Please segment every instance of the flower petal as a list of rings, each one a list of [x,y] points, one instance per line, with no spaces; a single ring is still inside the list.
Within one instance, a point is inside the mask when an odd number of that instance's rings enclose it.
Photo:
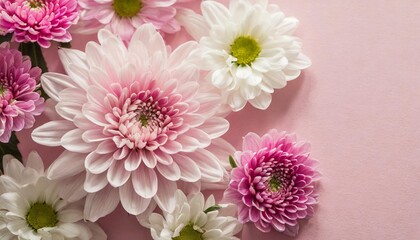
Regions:
[[[90,221],[95,222],[100,218],[105,216],[114,211],[118,204],[120,200],[119,196],[118,189],[112,187],[109,185],[97,193],[92,193],[87,195],[86,200],[84,211],[84,218]]]

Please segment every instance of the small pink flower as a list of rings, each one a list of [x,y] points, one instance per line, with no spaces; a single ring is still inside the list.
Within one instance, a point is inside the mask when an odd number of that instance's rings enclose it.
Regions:
[[[81,33],[92,33],[97,32],[98,29],[105,27],[121,37],[123,40],[128,41],[134,33],[137,28],[146,23],[152,23],[153,25],[159,32],[172,34],[177,32],[180,30],[180,26],[175,17],[177,11],[174,6],[177,2],[177,0],[79,0],[79,4],[81,11],[81,21],[74,30],[74,32]],[[186,0],[178,0],[178,2],[183,2]]]
[[[71,34],[67,31],[71,25],[76,23],[78,19],[77,4],[77,0],[18,0],[14,1],[0,1],[0,32],[13,33],[13,40],[19,42],[38,42],[40,46],[47,48],[51,45],[50,41],[64,42],[68,42],[72,40]]]
[[[225,199],[238,205],[238,220],[243,223],[252,221],[258,229],[264,232],[269,232],[273,226],[278,231],[295,236],[299,230],[298,220],[314,215],[314,206],[318,201],[318,195],[315,190],[315,182],[320,175],[314,168],[316,161],[309,157],[309,143],[297,143],[294,136],[276,130],[272,130],[260,138],[256,133],[250,133],[245,136],[243,143],[243,151],[234,153],[238,166],[231,171],[231,181],[225,195]]]
[[[14,49],[10,49],[8,43],[0,44],[0,142],[8,143],[12,131],[19,131],[25,128],[29,128],[33,126],[35,120],[34,117],[40,115],[43,110],[43,105],[44,99],[40,97],[40,93],[34,92],[38,86],[38,81],[40,77],[41,71],[38,67],[31,68],[31,63],[28,57],[23,57],[19,51]]]

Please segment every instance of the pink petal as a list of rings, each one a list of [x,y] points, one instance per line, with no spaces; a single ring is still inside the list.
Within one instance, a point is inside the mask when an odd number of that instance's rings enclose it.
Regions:
[[[44,73],[41,77],[41,82],[43,90],[56,102],[58,102],[59,98],[58,94],[63,90],[69,88],[76,88],[77,86],[73,81],[71,78],[66,75],[65,75],[58,73],[46,72],[48,73]]]
[[[219,165],[219,161],[213,154],[206,150],[202,149],[199,149],[192,153],[187,154],[198,166],[201,172],[202,178],[208,181],[215,182],[221,181],[223,179],[224,171],[220,164]]]
[[[47,171],[47,175],[49,179],[59,179],[71,177],[76,175],[81,172],[85,171],[84,164],[84,159],[86,158],[86,154],[80,153],[76,153],[68,151],[64,151],[50,166]]]
[[[154,198],[156,202],[162,210],[169,212],[173,211],[176,205],[176,194],[177,186],[175,182],[169,181],[163,178],[159,178],[159,187],[157,193],[154,197]]]
[[[90,172],[94,174],[99,174],[104,172],[110,168],[110,167],[114,162],[114,160],[111,154],[98,154],[95,152],[91,152],[86,158],[85,165],[86,169]]]
[[[132,182],[135,192],[139,195],[144,198],[150,198],[156,195],[156,194],[158,190],[158,181],[157,176],[154,170],[146,167],[147,166],[141,165],[136,171],[132,172]]]
[[[118,189],[112,187],[112,186],[108,185],[107,187],[96,193],[88,194],[86,200],[84,211],[84,217],[88,220],[94,222],[100,218],[107,215],[113,211],[114,211],[118,204],[120,200],[119,196]]]
[[[177,163],[176,162],[172,162],[172,164],[168,165],[161,164],[157,164],[157,168],[160,174],[167,179],[171,181],[175,181],[179,180],[181,176],[181,172],[179,167]]]
[[[87,153],[91,152],[96,149],[96,144],[92,143],[88,143],[84,142],[82,138],[82,134],[84,133],[84,130],[78,129],[74,129],[64,134],[64,135],[61,139],[61,145],[65,148],[70,151],[82,153]]]
[[[121,203],[124,209],[129,213],[133,215],[138,215],[142,213],[146,210],[149,205],[151,201],[151,198],[144,198],[138,195],[137,194],[134,190],[131,182],[126,182],[123,186],[119,188],[119,193],[121,201]]]
[[[84,190],[90,193],[95,193],[102,190],[102,189],[108,185],[107,174],[105,173],[97,174],[93,174],[87,171],[86,174],[85,182],[84,183]]]
[[[107,172],[107,178],[110,184],[114,187],[119,187],[126,183],[127,181],[130,177],[130,172],[125,170],[123,161],[114,161],[110,168]]]
[[[34,130],[31,135],[33,140],[38,143],[47,146],[60,146],[61,144],[61,138],[68,132],[75,128],[75,127],[71,122],[64,120],[58,120],[56,121],[52,121],[44,124]]]
[[[245,152],[245,150],[249,150],[255,152],[257,152],[260,148],[260,138],[257,134],[250,132],[252,133],[248,133],[244,138],[242,148]]]
[[[194,182],[198,181],[201,177],[201,173],[200,169],[194,161],[190,158],[186,156],[179,154],[173,156],[174,160],[179,166],[181,170],[181,177],[180,179],[187,182]]]

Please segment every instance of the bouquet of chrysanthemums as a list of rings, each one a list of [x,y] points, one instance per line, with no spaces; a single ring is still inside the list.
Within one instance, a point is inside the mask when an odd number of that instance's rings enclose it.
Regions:
[[[140,227],[150,228],[150,236],[132,236],[168,240],[239,239],[243,223],[254,224],[259,231],[268,232],[272,229],[293,236],[298,233],[299,221],[313,215],[318,199],[316,185],[320,174],[315,168],[317,161],[309,157],[309,144],[297,141],[295,135],[273,129],[262,135],[250,133],[243,137],[242,149],[238,150],[221,137],[229,130],[228,115],[242,110],[248,104],[265,111],[270,105],[273,91],[284,87],[310,65],[310,60],[301,51],[301,40],[293,35],[298,23],[296,18],[285,16],[276,5],[260,0],[203,1],[191,0],[0,0],[0,7],[0,148],[2,156],[0,183],[0,239],[12,240],[107,239],[106,232],[96,221],[114,211],[120,203],[128,214],[136,216]],[[64,149],[52,164],[46,164],[36,149],[22,158],[19,148],[19,131],[32,128],[40,117],[47,119],[31,131],[27,138],[42,145]],[[61,73],[51,72],[42,53],[56,50],[64,69]],[[86,42],[83,51],[72,49],[71,40],[82,34],[96,34],[98,40]],[[202,190],[224,191],[223,197],[215,197]]]

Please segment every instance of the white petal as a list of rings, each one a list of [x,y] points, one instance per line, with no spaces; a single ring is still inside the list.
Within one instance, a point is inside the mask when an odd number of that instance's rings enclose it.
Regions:
[[[29,154],[28,159],[26,163],[26,167],[28,167],[36,170],[39,174],[43,174],[45,169],[44,166],[43,162],[41,158],[37,152],[35,151],[31,151]]]
[[[288,66],[286,67],[289,69],[298,70],[308,68],[311,64],[311,60],[305,55],[301,53],[295,59],[291,60],[290,61]]]
[[[21,217],[25,217],[30,206],[28,201],[21,196],[17,193],[13,192],[6,192],[8,193],[3,193],[0,197],[0,201],[2,209],[4,209],[8,211],[18,215]]]
[[[58,212],[58,219],[60,222],[71,223],[77,222],[83,219],[83,213],[81,209],[65,209]]]
[[[112,186],[108,185],[108,186],[99,192],[90,194],[87,195],[84,211],[84,218],[90,221],[95,222],[100,218],[114,211],[118,204],[120,199],[119,196],[118,189],[112,187]]]
[[[77,237],[80,233],[80,231],[76,224],[70,223],[62,223],[64,224],[59,224],[55,230],[54,228],[54,232],[59,232],[60,235],[62,235],[67,238],[73,238]]]
[[[202,16],[189,9],[185,9],[181,8],[177,9],[177,13],[176,17],[177,19],[180,23],[186,30],[195,40],[199,40],[202,37],[208,35],[210,29],[209,27]]]
[[[230,14],[227,8],[222,4],[215,1],[206,1],[201,3],[201,8],[203,16],[208,24],[212,26],[218,25],[225,26],[226,23],[230,21]]]
[[[253,107],[264,110],[267,109],[270,104],[272,100],[272,98],[271,94],[263,92],[261,92],[261,94],[255,98],[249,101]]]

